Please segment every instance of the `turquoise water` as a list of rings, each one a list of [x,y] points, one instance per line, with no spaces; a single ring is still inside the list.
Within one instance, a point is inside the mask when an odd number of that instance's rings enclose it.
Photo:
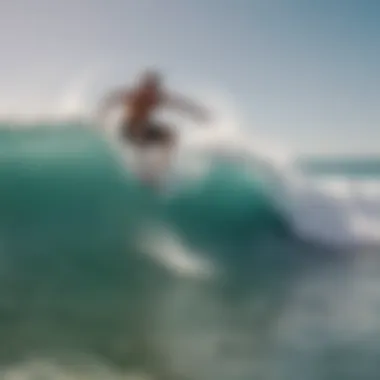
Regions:
[[[68,126],[62,128],[33,126],[26,130],[11,130],[3,127],[0,132],[0,248],[0,333],[1,339],[0,361],[4,376],[17,374],[26,379],[92,378],[140,378],[142,372],[159,379],[345,379],[354,374],[353,378],[378,379],[377,356],[380,351],[378,336],[379,329],[377,305],[380,299],[376,286],[380,268],[376,248],[362,250],[360,263],[355,257],[357,252],[325,249],[296,237],[288,217],[280,211],[271,193],[271,187],[255,177],[248,179],[238,165],[215,162],[207,175],[179,188],[169,195],[162,195],[142,186],[119,166],[108,145],[88,129]],[[189,257],[202,257],[212,269],[205,275],[189,274],[180,264],[166,265],[160,257],[174,250],[161,242],[166,235],[174,236],[182,242],[175,250],[187,250]],[[160,239],[151,241],[151,233],[155,233]],[[371,283],[363,290],[366,281]]]

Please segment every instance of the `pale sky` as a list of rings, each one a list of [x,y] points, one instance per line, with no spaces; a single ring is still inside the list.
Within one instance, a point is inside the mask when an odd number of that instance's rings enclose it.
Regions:
[[[215,88],[229,95],[243,115],[244,127],[259,135],[264,135],[302,152],[380,153],[380,2],[374,0],[107,0],[13,0],[0,2],[0,23],[2,30],[0,37],[0,109],[5,109],[10,104],[20,112],[30,104],[51,102],[68,89],[74,92],[89,83],[87,90],[94,99],[110,86],[134,80],[132,75],[149,65],[160,66],[167,76],[168,86],[173,87],[179,83],[192,83]]]

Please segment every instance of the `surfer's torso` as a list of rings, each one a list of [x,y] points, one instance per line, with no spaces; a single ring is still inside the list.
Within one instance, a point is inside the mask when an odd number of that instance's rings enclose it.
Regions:
[[[151,120],[153,115],[162,104],[163,96],[160,91],[150,88],[138,88],[130,92],[128,101],[124,104],[125,114],[125,120],[128,124],[131,132],[138,132],[147,125],[147,123]]]

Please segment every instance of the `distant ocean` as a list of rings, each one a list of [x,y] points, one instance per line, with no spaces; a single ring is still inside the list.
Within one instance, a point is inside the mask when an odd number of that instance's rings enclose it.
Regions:
[[[249,170],[241,163],[209,156],[207,168],[191,178],[174,180],[168,193],[155,192],[141,185],[118,159],[110,144],[91,128],[68,123],[22,125],[3,123],[0,129],[0,379],[103,379],[290,380],[380,380],[380,157],[339,159],[322,157],[295,160],[285,169],[271,165]]]

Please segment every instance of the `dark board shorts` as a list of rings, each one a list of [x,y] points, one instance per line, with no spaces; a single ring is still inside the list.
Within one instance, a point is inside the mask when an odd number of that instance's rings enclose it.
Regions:
[[[142,145],[149,145],[156,144],[167,143],[171,136],[169,130],[164,126],[160,124],[152,122],[147,122],[147,125],[142,129],[141,133],[132,133],[133,128],[130,127],[130,123],[128,121],[123,123],[121,128],[122,138],[132,143]]]

